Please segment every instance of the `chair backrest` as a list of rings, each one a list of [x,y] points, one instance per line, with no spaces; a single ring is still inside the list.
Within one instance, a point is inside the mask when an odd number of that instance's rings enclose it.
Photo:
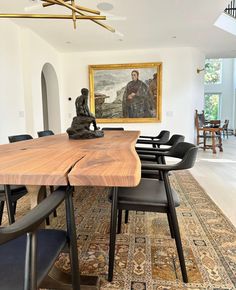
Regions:
[[[203,127],[205,124],[205,119],[204,110],[202,110],[202,113],[198,113],[198,110],[195,110],[195,125],[197,129]]]
[[[125,129],[122,127],[105,127],[101,129],[104,130],[117,130],[122,131]]]
[[[9,142],[12,143],[22,141],[33,139],[34,138],[30,135],[26,134],[21,134],[23,135],[18,135],[8,136]]]
[[[225,130],[229,129],[228,128],[229,122],[230,121],[226,119],[224,123],[222,128]]]
[[[170,132],[166,130],[162,130],[154,139],[161,139],[164,135],[165,137],[168,136],[167,140],[165,141],[168,141],[170,133]],[[169,136],[168,134],[169,132]]]
[[[54,135],[54,132],[50,130],[44,130],[46,131],[41,131],[37,132],[38,136],[38,137],[42,137],[47,136]]]
[[[158,136],[156,137],[155,138],[155,139],[158,138],[161,144],[162,143],[168,142],[170,134],[170,132],[166,130],[162,130]]]
[[[176,145],[172,147],[168,153],[168,157],[169,156],[177,158],[182,159],[178,164],[174,164],[173,166],[173,170],[189,169],[189,168],[193,167],[194,164],[196,159],[198,148],[198,147],[191,143],[183,142],[181,142]]]
[[[209,121],[211,126],[211,127],[215,128],[213,127],[217,128],[220,127],[221,123],[221,120],[211,120]]]
[[[185,137],[182,135],[174,134],[174,136],[173,134],[169,140],[165,145],[172,146],[173,146],[178,143],[180,142],[184,142]]]

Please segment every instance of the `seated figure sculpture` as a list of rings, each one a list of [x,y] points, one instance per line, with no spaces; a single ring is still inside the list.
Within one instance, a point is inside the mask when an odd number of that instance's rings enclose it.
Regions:
[[[90,139],[94,138],[103,137],[104,135],[103,131],[99,131],[99,127],[97,127],[96,120],[94,116],[90,111],[88,105],[88,93],[89,93],[88,89],[84,88],[81,91],[81,96],[77,97],[75,104],[76,108],[76,112],[77,116],[73,118],[73,120],[70,128],[66,129],[70,139]],[[92,122],[94,129],[94,131],[90,130],[90,126]]]

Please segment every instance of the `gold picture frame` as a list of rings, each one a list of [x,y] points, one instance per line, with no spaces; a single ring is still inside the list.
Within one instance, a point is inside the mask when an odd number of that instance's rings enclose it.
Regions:
[[[120,64],[98,65],[89,65],[90,97],[90,109],[94,114],[98,123],[136,123],[161,122],[162,106],[162,62],[156,62],[154,63],[134,63]]]

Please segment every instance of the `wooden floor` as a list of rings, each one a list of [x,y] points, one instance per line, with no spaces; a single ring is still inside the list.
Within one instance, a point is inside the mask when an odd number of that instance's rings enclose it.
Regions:
[[[213,200],[236,227],[236,136],[229,136],[229,139],[223,139],[223,148],[224,152],[220,152],[217,148],[217,153],[213,155],[212,150],[206,150],[204,153],[203,149],[199,149],[197,161],[193,169],[191,169],[191,172],[195,178],[199,183],[205,190]]]

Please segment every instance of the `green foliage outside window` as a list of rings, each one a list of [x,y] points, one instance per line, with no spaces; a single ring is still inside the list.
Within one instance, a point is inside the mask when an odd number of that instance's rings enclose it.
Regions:
[[[205,98],[204,111],[206,120],[218,120],[219,118],[219,105],[220,95],[218,94],[205,94]]]
[[[206,59],[205,64],[205,84],[217,84],[221,83],[221,78],[222,64],[222,60],[220,59]]]

